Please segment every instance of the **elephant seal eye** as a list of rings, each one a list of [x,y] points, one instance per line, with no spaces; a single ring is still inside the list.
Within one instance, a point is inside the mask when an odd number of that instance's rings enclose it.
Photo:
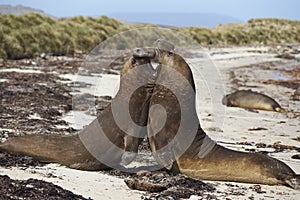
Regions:
[[[136,63],[136,59],[134,58],[131,59],[131,64],[135,64]]]
[[[169,51],[168,54],[170,56],[174,56],[174,53],[171,51]]]

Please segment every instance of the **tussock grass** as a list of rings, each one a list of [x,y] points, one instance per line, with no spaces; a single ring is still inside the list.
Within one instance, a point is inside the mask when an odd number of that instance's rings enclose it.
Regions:
[[[0,16],[0,58],[9,59],[13,59],[28,58],[36,56],[41,53],[46,53],[56,55],[72,55],[76,49],[84,52],[88,52],[101,42],[118,33],[128,30],[137,29],[136,31],[131,31],[130,34],[123,34],[122,37],[116,37],[114,42],[107,48],[122,49],[146,45],[150,44],[158,38],[164,38],[174,42],[178,45],[187,45],[184,38],[179,39],[171,32],[158,32],[154,30],[155,25],[140,25],[126,26],[115,20],[104,16],[99,18],[85,17],[79,16],[79,17],[55,19],[35,13],[31,13],[23,16],[6,15]],[[195,41],[199,44],[206,46],[207,45],[264,45],[288,43],[300,43],[300,21],[293,21],[281,19],[251,19],[245,24],[234,24],[220,25],[213,29],[195,27],[185,28],[173,28],[173,29],[191,37]],[[146,33],[140,34],[138,28],[149,29]]]
[[[121,23],[113,19],[106,17],[101,17],[97,19],[89,17],[79,17],[60,19],[55,19],[34,13],[20,16],[8,15],[0,16],[0,57],[6,59],[13,59],[28,58],[36,56],[41,53],[47,53],[55,55],[72,55],[75,50],[81,50],[85,52],[89,51],[102,41],[118,32],[118,30],[122,25]]]

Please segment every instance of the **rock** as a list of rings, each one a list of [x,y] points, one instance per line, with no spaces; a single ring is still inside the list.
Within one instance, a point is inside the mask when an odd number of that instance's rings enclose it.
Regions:
[[[300,159],[300,154],[296,154],[291,157],[293,159]]]
[[[297,58],[289,53],[281,53],[283,54],[279,54],[275,56],[277,58],[286,59],[290,60],[295,59]]]
[[[136,175],[140,177],[140,176],[144,176],[149,177],[151,176],[151,172],[150,172],[147,170],[141,170],[137,172]]]
[[[39,57],[42,59],[45,59],[46,61],[47,57],[47,54],[46,53],[42,53],[42,55],[41,53]]]

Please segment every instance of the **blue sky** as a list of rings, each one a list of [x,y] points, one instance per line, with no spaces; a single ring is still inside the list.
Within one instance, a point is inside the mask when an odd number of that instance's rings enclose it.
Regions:
[[[16,5],[20,4],[42,10],[48,14],[58,17],[68,17],[78,15],[91,16],[95,17],[103,15],[108,15],[120,12],[151,12],[174,13],[215,13],[233,17],[243,21],[253,18],[268,18],[272,17],[289,19],[294,20],[300,20],[300,0],[204,0],[185,0],[181,1],[167,0],[93,0],[61,0],[57,1],[53,0],[0,0],[0,4],[5,4]]]

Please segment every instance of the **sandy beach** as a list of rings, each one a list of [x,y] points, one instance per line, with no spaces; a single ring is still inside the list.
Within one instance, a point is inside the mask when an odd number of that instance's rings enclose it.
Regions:
[[[183,56],[190,65],[193,72],[197,90],[197,112],[202,127],[208,135],[222,145],[232,149],[243,151],[262,151],[288,164],[296,173],[300,174],[300,160],[291,157],[299,153],[300,143],[300,101],[292,99],[295,89],[291,87],[284,87],[284,83],[300,81],[300,54],[295,55],[296,59],[289,60],[276,57],[275,47],[257,46],[259,47],[225,47],[184,49]],[[129,189],[122,178],[102,172],[89,172],[70,169],[56,164],[49,164],[44,166],[30,167],[0,167],[0,175],[7,175],[13,179],[25,180],[31,178],[47,181],[87,198],[96,199],[139,199],[143,196],[147,197],[148,193]],[[203,197],[192,195],[190,199],[249,199],[300,199],[300,192],[285,186],[273,186],[203,180],[217,188],[212,192],[205,192]],[[237,89],[249,89],[269,95],[288,111],[287,114],[265,111],[250,111],[242,108],[226,107],[221,103],[222,96]],[[67,73],[61,73],[60,77],[67,80],[62,83],[66,84],[76,81],[88,83],[88,87],[81,87],[71,94],[89,93],[93,95],[104,96],[114,96],[118,88],[119,75],[109,74],[102,74],[82,75]],[[77,130],[90,123],[96,117],[85,112],[71,111],[61,115],[61,119],[69,123],[57,125],[59,127],[71,127]],[[0,72],[2,73],[14,70],[20,73],[47,73],[39,70],[38,66],[22,66],[22,72],[12,68],[5,69],[1,67]],[[135,161],[128,167],[134,167],[146,165],[152,159],[148,153]],[[8,80],[0,79],[0,83]],[[0,127],[3,133],[4,127]],[[51,73],[55,72],[54,68]],[[297,71],[297,73],[290,72]]]

